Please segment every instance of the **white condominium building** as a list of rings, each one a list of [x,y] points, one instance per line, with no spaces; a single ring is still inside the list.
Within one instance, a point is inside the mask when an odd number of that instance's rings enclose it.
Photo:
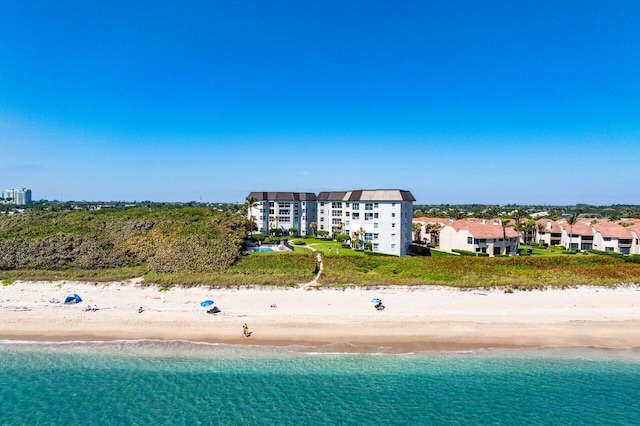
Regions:
[[[313,235],[314,231],[310,225],[316,222],[316,195],[312,193],[290,192],[251,192],[247,198],[255,200],[255,203],[248,208],[248,218],[254,221],[257,226],[258,231],[268,235],[271,229],[277,228],[282,230],[283,234],[287,235],[291,229],[295,229],[297,235]]]
[[[339,233],[347,234],[353,239],[359,239],[366,243],[371,243],[371,249],[376,252],[399,256],[405,255],[412,240],[412,220],[414,196],[408,191],[393,189],[387,190],[362,190],[321,192],[317,198],[318,207],[317,222],[318,230],[325,230],[332,234]]]
[[[32,200],[32,194],[30,189],[24,188],[20,188],[18,189],[7,189],[2,193],[5,204],[6,203],[21,205],[31,204]]]

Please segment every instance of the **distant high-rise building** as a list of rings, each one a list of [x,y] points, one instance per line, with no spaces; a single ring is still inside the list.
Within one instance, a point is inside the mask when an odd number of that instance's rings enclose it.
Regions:
[[[25,188],[20,188],[16,189],[6,189],[3,193],[3,198],[5,203],[8,203],[20,205],[26,205],[31,204],[32,200],[32,190]]]

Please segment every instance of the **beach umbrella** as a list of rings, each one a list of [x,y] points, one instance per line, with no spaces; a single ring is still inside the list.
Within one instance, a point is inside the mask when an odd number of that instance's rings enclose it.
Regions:
[[[80,296],[77,294],[76,293],[68,295],[64,302],[66,304],[76,304],[82,302],[82,300]]]
[[[203,301],[199,304],[203,307],[206,307],[214,304],[214,301],[210,300],[206,300],[204,301]]]
[[[380,303],[381,301],[381,299],[379,298],[374,298],[370,301],[373,303]]]

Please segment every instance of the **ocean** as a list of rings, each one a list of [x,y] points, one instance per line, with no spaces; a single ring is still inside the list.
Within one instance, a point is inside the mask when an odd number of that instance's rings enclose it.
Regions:
[[[134,425],[162,424],[173,425],[304,425],[327,424],[360,425],[374,424],[423,425],[455,424],[464,425],[623,425],[640,424],[640,349],[622,350],[591,348],[562,349],[490,350],[444,353],[390,353],[384,348],[358,348],[335,345],[322,347],[273,347],[142,340],[106,342],[32,342],[0,341],[0,425],[65,425],[69,424]]]

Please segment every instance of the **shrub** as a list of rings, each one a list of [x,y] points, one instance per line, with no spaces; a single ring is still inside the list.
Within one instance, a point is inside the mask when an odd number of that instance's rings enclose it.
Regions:
[[[640,264],[640,254],[634,254],[627,256],[625,259],[627,262]]]
[[[463,256],[485,257],[487,257],[490,255],[488,253],[476,252],[469,251],[467,250],[457,249],[453,249],[452,252],[458,253]]]

